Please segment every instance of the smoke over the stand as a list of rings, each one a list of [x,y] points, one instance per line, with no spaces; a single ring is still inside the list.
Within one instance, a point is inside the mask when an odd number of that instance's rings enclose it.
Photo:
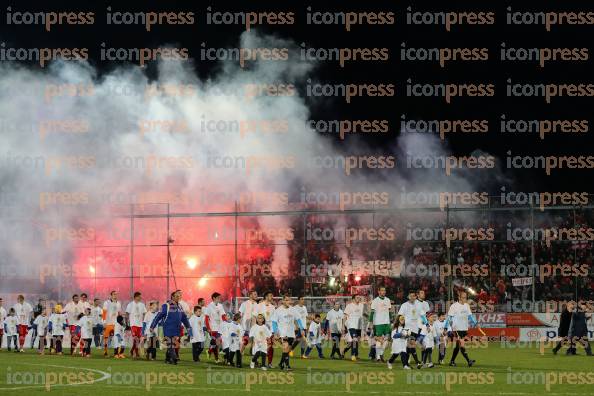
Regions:
[[[237,62],[222,62],[222,68],[207,80],[200,80],[189,63],[161,62],[155,79],[150,80],[142,68],[126,66],[101,75],[90,64],[55,62],[44,70],[4,64],[0,66],[0,211],[0,255],[5,272],[0,278],[0,288],[9,293],[42,293],[66,297],[65,291],[85,290],[105,296],[113,287],[126,296],[130,294],[129,218],[116,216],[129,214],[131,202],[137,214],[166,214],[165,202],[169,202],[171,213],[234,211],[237,200],[240,210],[278,210],[319,206],[299,202],[300,194],[310,191],[340,192],[359,191],[387,192],[390,198],[387,206],[396,206],[402,190],[443,191],[473,191],[472,177],[444,175],[442,170],[427,172],[419,179],[404,172],[406,153],[445,155],[445,145],[433,136],[404,133],[393,148],[384,148],[382,154],[396,156],[396,167],[376,172],[357,170],[348,175],[341,168],[313,168],[311,158],[318,156],[335,158],[349,151],[363,155],[377,150],[365,148],[361,139],[342,140],[339,148],[306,126],[311,112],[300,94],[273,97],[254,93],[263,84],[302,84],[308,78],[315,80],[315,64],[289,61],[261,61],[242,69]],[[231,282],[207,276],[224,266],[233,266],[234,217],[210,218],[175,218],[171,219],[172,253],[178,285],[192,296],[205,295],[216,289],[230,293]],[[149,271],[133,287],[146,291],[147,297],[164,298],[166,253],[166,219],[135,219],[135,244],[142,245],[134,249],[135,273]],[[279,272],[291,260],[289,250],[263,238],[265,243],[241,248],[242,260],[261,257],[272,261],[272,273]],[[246,230],[288,230],[293,219],[280,216],[239,218],[240,239],[251,240]],[[296,47],[291,43],[272,37],[263,37],[253,33],[242,34],[239,47]],[[164,92],[164,87],[192,86],[191,94]],[[207,121],[216,121],[215,130],[205,130]],[[391,125],[390,133],[396,134],[397,125]]]

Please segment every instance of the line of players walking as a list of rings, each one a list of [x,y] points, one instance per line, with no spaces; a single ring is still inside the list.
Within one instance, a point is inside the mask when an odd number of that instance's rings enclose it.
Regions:
[[[289,296],[283,297],[277,306],[272,293],[267,293],[260,301],[256,292],[251,292],[249,299],[241,304],[237,312],[227,315],[219,293],[214,293],[208,306],[202,298],[192,310],[183,300],[181,290],[172,293],[169,300],[159,308],[158,303],[153,300],[145,307],[141,292],[136,292],[124,311],[116,291],[111,291],[109,299],[101,304],[96,298],[91,305],[86,294],[76,295],[63,307],[57,304],[51,313],[40,304],[34,308],[19,295],[15,305],[8,312],[0,305],[0,319],[7,337],[8,348],[22,352],[26,335],[31,335],[31,345],[37,340],[39,353],[44,354],[48,345],[50,353],[62,354],[64,336],[70,335],[70,354],[91,357],[91,344],[99,345],[103,342],[103,356],[109,357],[108,346],[113,347],[113,358],[125,359],[126,333],[131,335],[130,357],[156,360],[157,349],[166,349],[166,363],[178,364],[180,344],[186,339],[191,343],[193,360],[198,362],[204,349],[215,362],[241,367],[246,348],[251,356],[250,367],[272,368],[275,346],[280,347],[281,353],[278,368],[290,370],[290,359],[299,346],[302,359],[309,359],[314,348],[319,358],[325,358],[323,350],[326,343],[331,344],[330,359],[343,359],[349,351],[353,361],[358,361],[360,345],[366,339],[370,345],[369,357],[372,361],[383,362],[389,369],[399,356],[404,369],[410,369],[413,361],[417,368],[433,368],[433,350],[438,350],[438,363],[443,365],[447,343],[452,342],[454,346],[449,364],[454,366],[457,355],[461,353],[470,367],[476,362],[468,357],[464,341],[469,327],[477,324],[463,291],[459,292],[459,299],[449,309],[447,315],[429,312],[429,305],[424,299],[424,291],[411,291],[396,315],[384,288],[380,288],[377,296],[371,303],[369,315],[365,311],[361,296],[354,296],[344,309],[336,302],[323,321],[320,314],[309,315],[303,296],[294,304]],[[341,350],[341,339],[347,345]],[[162,328],[162,337],[159,336],[158,327]],[[417,347],[422,351],[419,359]],[[384,358],[389,347],[391,352]]]
[[[371,302],[369,315],[365,314],[364,304],[360,296],[354,296],[344,309],[336,302],[323,321],[320,314],[308,315],[304,297],[300,297],[294,306],[291,297],[285,296],[277,306],[272,293],[267,293],[260,302],[256,292],[251,292],[249,299],[241,304],[238,311],[232,315],[226,315],[218,293],[213,294],[211,303],[205,307],[201,305],[194,307],[194,313],[189,319],[194,360],[198,361],[209,337],[208,354],[217,361],[241,367],[243,353],[248,347],[252,358],[250,367],[272,368],[275,345],[279,345],[282,353],[278,368],[290,370],[290,358],[294,356],[294,350],[300,345],[302,359],[308,359],[315,348],[319,358],[324,358],[323,350],[326,342],[331,344],[330,359],[343,359],[349,351],[354,362],[359,359],[359,346],[363,340],[368,340],[370,348],[369,357],[372,361],[386,362],[390,370],[395,360],[400,356],[404,369],[410,369],[412,361],[419,368],[433,368],[433,349],[437,351],[439,365],[444,363],[448,344],[453,345],[448,365],[455,366],[457,357],[460,353],[470,367],[476,362],[468,356],[466,345],[469,327],[479,327],[467,300],[467,293],[463,290],[458,291],[458,299],[449,308],[447,314],[431,312],[422,290],[409,292],[407,301],[400,305],[397,315],[393,315],[393,306],[384,288],[380,288],[377,297]],[[572,314],[569,334],[573,336],[587,332],[585,316],[578,312]],[[586,337],[582,337],[581,342],[590,356],[591,352]],[[388,346],[391,350],[388,361],[383,360]],[[341,339],[347,344],[341,351]],[[419,347],[421,351],[420,360],[417,353]],[[570,338],[564,337],[559,345]],[[364,328],[365,317],[368,323]],[[221,350],[223,358],[218,355]]]

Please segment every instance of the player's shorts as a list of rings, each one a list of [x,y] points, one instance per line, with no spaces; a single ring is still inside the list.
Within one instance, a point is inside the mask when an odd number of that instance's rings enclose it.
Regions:
[[[132,337],[139,338],[143,337],[142,336],[142,327],[134,326],[132,326],[131,329],[131,333]]]
[[[349,328],[348,331],[350,335],[353,339],[356,338],[360,338],[362,333],[361,329]]]
[[[184,327],[180,327],[180,335],[178,336],[183,337],[184,335]]]
[[[94,326],[92,332],[93,330],[93,335],[96,336],[101,335],[103,332],[103,325],[99,324]]]
[[[381,325],[374,325],[374,333],[375,337],[388,336],[390,336],[391,332],[391,326],[388,324],[383,324]]]
[[[296,332],[296,338],[299,339],[303,337],[301,330],[302,329],[297,329]]]
[[[72,336],[80,337],[78,336],[80,336],[79,332],[77,328],[78,327],[74,325],[70,325],[69,328],[71,337]]]
[[[113,336],[114,332],[114,329],[115,325],[105,325],[104,329],[103,334],[105,338],[112,336]]]
[[[331,333],[331,338],[334,340],[338,340],[339,342],[342,336],[342,334],[340,333]]]
[[[24,337],[27,335],[28,331],[28,326],[26,325],[18,325],[18,335]]]
[[[291,337],[283,337],[283,341],[289,342],[287,343],[290,345],[292,345],[295,340],[295,338]]]
[[[458,337],[459,338],[465,338],[467,335],[467,331],[457,330],[459,331],[454,331],[454,335]]]
[[[214,331],[216,332],[211,332],[210,335],[212,339],[220,339],[221,337],[221,333]]]

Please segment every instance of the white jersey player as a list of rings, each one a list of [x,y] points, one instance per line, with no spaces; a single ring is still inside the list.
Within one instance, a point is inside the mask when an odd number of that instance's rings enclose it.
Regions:
[[[208,304],[205,310],[206,322],[208,328],[211,333],[221,333],[223,324],[227,320],[227,316],[223,306],[218,300],[214,300]]]
[[[272,293],[267,293],[264,300],[258,304],[258,314],[263,314],[266,324],[269,328],[272,328],[272,317],[276,308],[273,297]]]
[[[78,320],[79,315],[85,313],[85,306],[79,299],[79,295],[74,295],[71,301],[66,304],[64,308],[64,311],[67,315],[68,322],[71,326],[75,326]]]
[[[29,303],[24,301],[24,296],[20,294],[17,298],[17,303],[13,306],[17,319],[18,343],[20,352],[24,352],[24,346],[25,340],[30,324],[33,311],[32,307]]]
[[[332,350],[330,356],[331,360],[335,358],[335,354],[338,353],[338,357],[341,359],[343,358],[343,354],[340,350],[340,342],[344,329],[344,313],[341,308],[339,302],[335,302],[333,309],[328,312],[326,318],[329,333],[330,333],[332,341]]]
[[[340,306],[340,302],[335,302],[333,309],[328,312],[326,316],[326,320],[328,321],[328,328],[330,333],[333,334],[342,335],[344,330],[344,322],[345,316],[343,311]]]
[[[272,316],[273,333],[277,334],[281,338],[286,339],[291,345],[295,338],[295,323],[301,330],[304,327],[300,320],[295,316],[295,312],[291,306],[291,300],[289,296],[285,296],[280,306],[276,308]]]
[[[421,311],[426,318],[427,313],[431,311],[429,304],[425,299],[425,292],[423,289],[419,289],[417,295],[417,300],[421,309]],[[424,324],[422,318],[420,320],[419,327],[420,327]],[[425,319],[428,320],[428,318]]]
[[[245,336],[249,336],[249,331],[252,325],[256,324],[256,318],[258,313],[257,291],[251,291],[250,294],[249,299],[241,304],[239,308],[239,312],[241,313],[241,324],[245,332]]]
[[[104,338],[104,356],[107,357],[108,355],[108,346],[110,337],[115,336],[115,325],[117,322],[117,318],[122,312],[122,307],[120,301],[118,301],[118,295],[117,291],[111,291],[110,298],[105,301],[103,305],[103,311],[102,315],[104,327],[103,340]]]
[[[418,335],[420,327],[427,322],[425,315],[424,305],[416,299],[416,292],[410,292],[408,301],[404,302],[400,307],[398,314],[403,315],[408,326],[411,330],[414,336]]]
[[[142,297],[140,292],[134,292],[133,299],[126,307],[126,313],[129,325],[131,327],[132,345],[130,353],[138,359],[140,356],[140,349],[139,347],[140,341],[143,335],[143,323],[144,317],[147,311],[145,304],[141,301]]]
[[[361,338],[364,306],[361,300],[361,296],[356,295],[355,294],[345,308],[344,312],[346,321],[346,327],[350,338],[351,360],[356,361],[358,357],[358,349],[360,338]]]
[[[450,362],[450,366],[456,366],[455,360],[459,352],[461,352],[470,367],[476,362],[469,358],[465,346],[465,339],[470,323],[475,327],[477,323],[467,302],[467,293],[464,291],[460,291],[459,294],[458,301],[453,303],[449,308],[448,315],[445,326],[447,328],[450,323],[454,336],[455,348]]]
[[[376,360],[380,361],[384,361],[383,354],[387,344],[387,340],[390,336],[391,332],[390,317],[392,306],[390,299],[386,295],[386,291],[385,287],[380,287],[378,291],[378,296],[371,302],[371,311],[370,320],[373,325],[374,334],[376,341],[375,346],[376,356]]]
[[[211,295],[212,300],[204,310],[205,322],[207,328],[210,335],[210,343],[208,351],[209,355],[214,354],[216,363],[219,361],[219,348],[222,347],[222,337],[223,323],[227,321],[226,313],[223,306],[220,302],[221,294],[216,292]]]
[[[24,301],[24,296],[18,296],[18,302],[14,304],[13,308],[15,312],[18,322],[18,326],[29,326],[33,309],[29,303]]]
[[[297,303],[292,308],[294,315],[302,324],[304,329],[308,329],[308,311],[305,305],[305,299],[303,296],[299,296]],[[293,350],[298,346],[296,345],[301,345],[301,356],[303,356],[307,345],[306,340],[307,335],[305,330],[297,329],[296,339],[291,348]],[[290,356],[293,356],[293,352],[291,350]]]
[[[398,314],[404,316],[408,327],[411,331],[411,337],[409,340],[409,348],[408,353],[415,361],[418,368],[421,368],[422,364],[418,357],[416,349],[420,329],[423,324],[427,323],[423,306],[417,299],[416,292],[411,290],[408,295],[408,301],[404,302],[400,307]]]
[[[127,315],[130,327],[133,328],[137,328],[142,329],[142,325],[144,317],[147,312],[146,306],[140,299],[140,294],[137,295],[139,296],[135,296],[134,300],[130,302],[127,306],[125,311]]]

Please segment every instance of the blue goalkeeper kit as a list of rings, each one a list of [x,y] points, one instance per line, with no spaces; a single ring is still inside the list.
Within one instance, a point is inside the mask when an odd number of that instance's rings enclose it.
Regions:
[[[166,337],[173,337],[180,336],[181,326],[183,324],[191,335],[191,327],[187,317],[181,306],[173,301],[170,301],[162,305],[161,310],[158,312],[150,326],[151,330],[161,324],[163,328],[163,335]]]

